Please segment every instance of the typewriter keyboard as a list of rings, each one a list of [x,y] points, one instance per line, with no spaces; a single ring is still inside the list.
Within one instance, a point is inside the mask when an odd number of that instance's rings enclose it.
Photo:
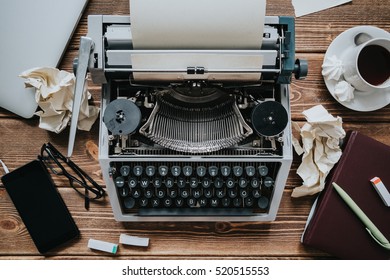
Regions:
[[[278,162],[259,163],[209,162],[205,163],[193,162],[135,163],[131,162],[110,162],[110,175],[116,187],[118,197],[123,213],[136,213],[142,215],[229,215],[243,215],[253,213],[267,212],[273,192],[275,177],[280,166]]]

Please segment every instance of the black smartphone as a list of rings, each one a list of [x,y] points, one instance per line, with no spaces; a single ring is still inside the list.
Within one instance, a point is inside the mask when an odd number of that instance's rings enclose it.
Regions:
[[[6,190],[20,215],[37,248],[40,253],[44,254],[50,250],[78,236],[79,231],[67,207],[55,186],[45,165],[40,160],[35,160],[5,175],[1,178]]]

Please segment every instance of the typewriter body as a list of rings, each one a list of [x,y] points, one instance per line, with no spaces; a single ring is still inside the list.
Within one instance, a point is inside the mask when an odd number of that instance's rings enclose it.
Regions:
[[[270,221],[275,219],[292,161],[292,150],[290,120],[289,87],[293,73],[298,78],[305,75],[305,62],[295,60],[294,29],[294,19],[290,17],[266,16],[262,44],[257,50],[133,50],[131,16],[113,16],[95,15],[88,18],[88,35],[94,45],[89,56],[89,72],[94,83],[102,84],[102,94],[99,145],[99,159],[115,218],[119,221]],[[262,57],[262,66],[255,68],[239,68],[226,65],[212,69],[203,63],[204,59],[227,55],[244,55],[253,53]],[[167,60],[176,55],[196,58],[194,65],[162,67]],[[150,65],[141,69],[133,66],[137,54],[146,61],[150,58]]]

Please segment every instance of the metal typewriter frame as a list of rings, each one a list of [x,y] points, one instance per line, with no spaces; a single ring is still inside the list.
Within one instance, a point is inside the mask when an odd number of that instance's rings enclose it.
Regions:
[[[99,144],[99,159],[113,211],[116,220],[121,221],[271,221],[275,219],[277,214],[292,161],[291,124],[290,120],[289,85],[291,78],[291,74],[296,71],[295,58],[294,25],[293,18],[272,16],[265,18],[265,24],[279,24],[282,22],[289,25],[290,30],[286,40],[285,49],[279,50],[283,58],[283,66],[282,64],[282,58],[276,68],[266,67],[260,71],[277,73],[279,77],[277,83],[280,88],[280,102],[285,108],[288,113],[289,121],[281,137],[283,138],[283,156],[248,155],[238,156],[208,155],[199,155],[161,156],[131,155],[109,156],[109,132],[103,122],[103,118],[101,113],[100,125]],[[162,162],[160,161],[170,162],[178,161],[185,162],[206,162],[210,160],[219,162],[279,162],[281,165],[277,176],[275,179],[274,190],[272,196],[272,202],[267,213],[262,213],[246,216],[239,216],[229,215],[223,216],[217,215],[213,216],[209,215],[205,216],[146,216],[123,214],[117,196],[117,190],[112,179],[110,177],[109,167],[111,162]],[[104,25],[109,23],[122,25],[130,27],[130,16],[100,16],[90,16],[88,19],[88,37],[91,37],[94,42],[94,49],[90,56],[89,69],[93,82],[102,84],[102,93],[101,112],[103,112],[110,101],[110,94],[106,75],[114,75],[117,73],[143,71],[143,70],[134,69],[123,67],[106,68],[105,62],[104,35]],[[242,69],[243,72],[249,72],[254,70]],[[158,69],[151,69],[147,71],[158,71]],[[268,44],[265,39],[264,44]]]

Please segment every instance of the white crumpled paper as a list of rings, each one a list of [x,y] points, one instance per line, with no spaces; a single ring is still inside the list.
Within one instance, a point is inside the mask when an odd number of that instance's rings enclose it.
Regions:
[[[328,113],[326,109],[321,104],[314,107],[303,112],[307,121],[301,129],[297,123],[293,123],[294,128],[300,132],[302,143],[301,147],[297,139],[293,140],[294,148],[299,155],[303,154],[301,163],[297,170],[297,174],[302,178],[303,182],[302,186],[295,188],[292,193],[292,197],[300,197],[315,194],[323,190],[325,182],[325,178],[333,167],[338,161],[342,153],[339,143],[341,139],[345,137],[345,132],[342,126],[342,119],[339,117],[334,117]]]
[[[75,82],[75,77],[73,73],[49,67],[44,67],[40,68],[35,68],[27,70],[20,74],[19,76],[26,79],[25,84],[26,87],[32,87],[36,88],[35,98],[41,111],[34,113],[40,117],[39,127],[59,134],[64,129],[65,129],[71,117]],[[80,111],[78,123],[78,129],[89,131],[97,118],[99,112],[99,108],[88,105],[88,100],[91,96],[89,92],[87,92],[87,86],[85,86]]]

